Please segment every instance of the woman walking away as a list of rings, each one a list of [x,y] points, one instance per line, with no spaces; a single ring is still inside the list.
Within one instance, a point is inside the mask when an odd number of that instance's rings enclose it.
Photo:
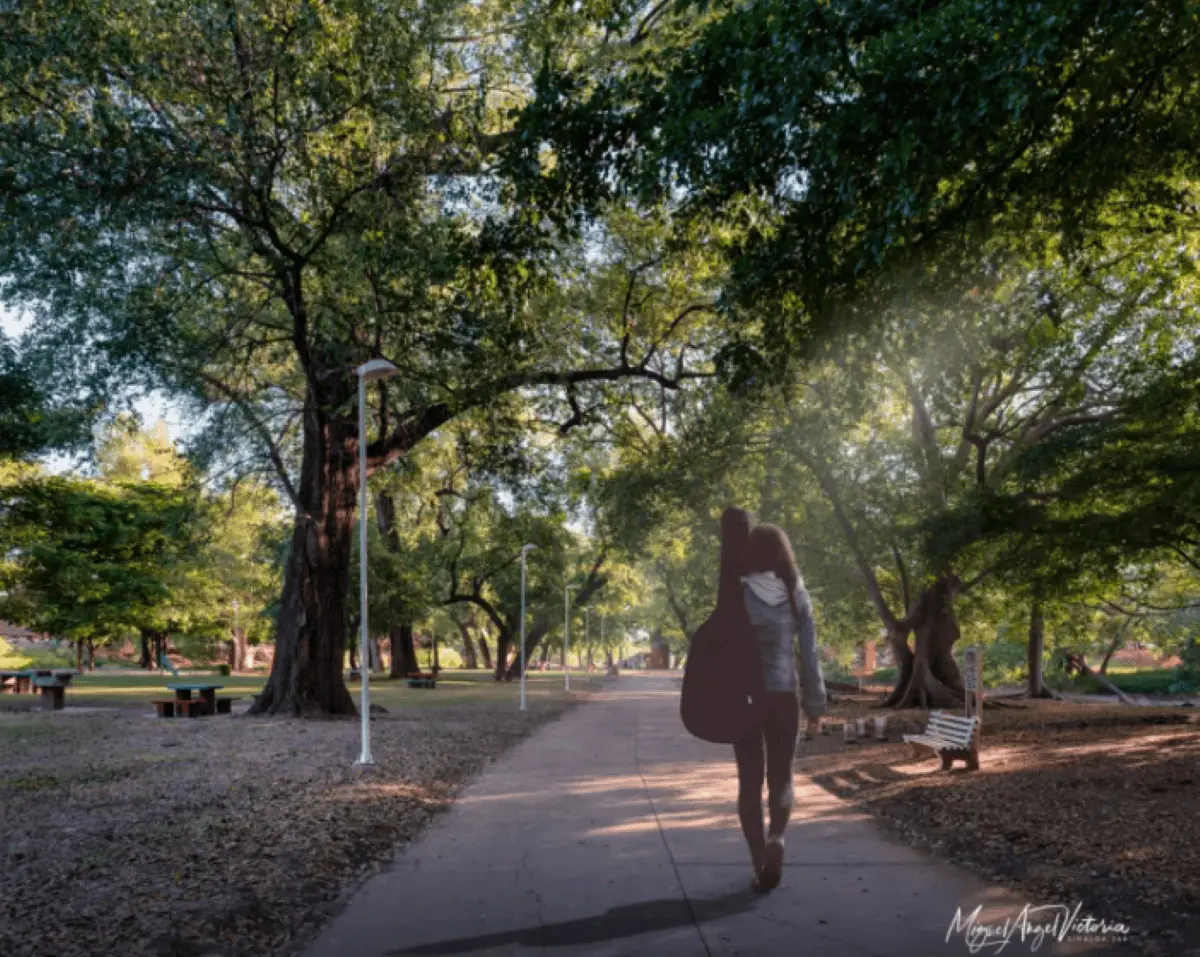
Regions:
[[[778,886],[782,875],[785,831],[793,802],[793,763],[801,702],[796,695],[799,689],[809,737],[819,731],[819,720],[826,707],[826,694],[819,660],[811,602],[799,573],[788,537],[779,527],[763,523],[750,529],[742,583],[742,598],[761,651],[766,703],[765,727],[734,745],[739,779],[738,809],[741,825],[751,853],[755,874],[754,888],[764,891]],[[769,828],[764,838],[762,806],[764,751],[768,798]],[[799,655],[794,650],[796,637],[799,643]]]

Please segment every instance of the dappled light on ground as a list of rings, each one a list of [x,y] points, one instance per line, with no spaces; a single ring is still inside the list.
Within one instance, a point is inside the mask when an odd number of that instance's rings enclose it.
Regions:
[[[1051,702],[1028,702],[985,723],[980,772],[943,772],[935,759],[915,757],[907,745],[891,743],[829,749],[802,757],[796,765],[831,793],[860,802],[896,832],[943,855],[1045,898],[1082,900],[1107,914],[1125,916],[1144,931],[1168,941],[1181,914],[1194,914],[1200,906],[1200,830],[1193,810],[1200,791],[1200,728],[1183,709],[1100,708]]]

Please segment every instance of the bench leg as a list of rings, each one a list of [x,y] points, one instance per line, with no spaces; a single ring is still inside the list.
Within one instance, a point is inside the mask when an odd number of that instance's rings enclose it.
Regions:
[[[960,760],[964,761],[967,771],[979,771],[978,749],[973,748],[969,750],[954,750],[939,752],[942,760],[941,770],[945,771],[952,770],[954,762]]]

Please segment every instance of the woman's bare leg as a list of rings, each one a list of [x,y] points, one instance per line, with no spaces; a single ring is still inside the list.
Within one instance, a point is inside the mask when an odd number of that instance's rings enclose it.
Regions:
[[[789,821],[793,802],[793,763],[799,726],[799,704],[795,695],[788,693],[768,694],[768,713],[765,736],[766,742],[766,774],[768,786],[768,803],[770,822],[770,835],[782,835]]]
[[[734,751],[737,764],[739,786],[737,806],[741,826],[750,851],[755,874],[761,869],[765,856],[765,843],[763,827],[762,792],[765,771],[763,733],[757,733],[744,741],[734,745]]]

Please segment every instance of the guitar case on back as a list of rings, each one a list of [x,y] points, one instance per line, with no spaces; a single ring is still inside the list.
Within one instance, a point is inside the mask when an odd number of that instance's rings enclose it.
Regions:
[[[713,743],[734,744],[762,728],[765,722],[765,693],[759,644],[738,591],[735,600],[719,601],[718,607],[693,635],[686,660],[681,697],[680,712],[684,726],[694,736]]]

